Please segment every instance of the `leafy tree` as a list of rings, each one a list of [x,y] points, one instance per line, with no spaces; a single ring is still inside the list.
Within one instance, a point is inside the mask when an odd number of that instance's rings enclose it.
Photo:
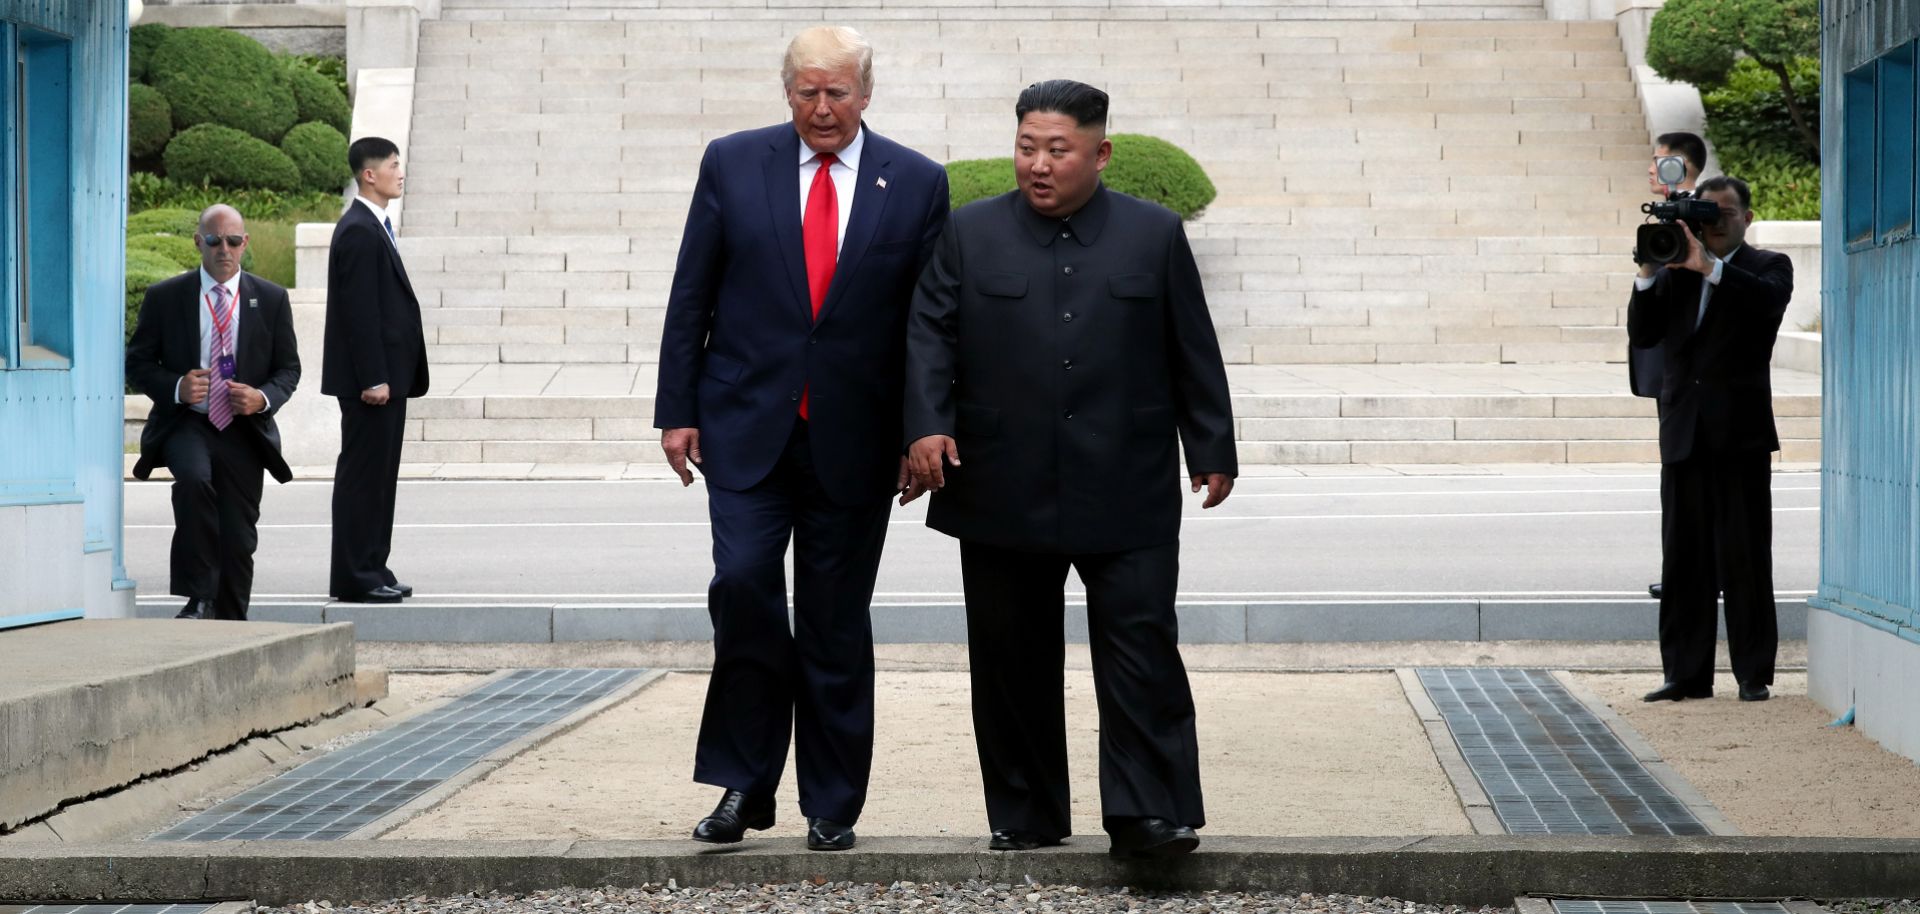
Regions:
[[[1647,50],[1647,63],[1664,78],[1710,88],[1723,84],[1742,55],[1778,77],[1791,121],[1814,161],[1818,162],[1819,144],[1817,132],[1794,87],[1791,68],[1796,58],[1819,55],[1819,0],[1668,0],[1652,19]]]

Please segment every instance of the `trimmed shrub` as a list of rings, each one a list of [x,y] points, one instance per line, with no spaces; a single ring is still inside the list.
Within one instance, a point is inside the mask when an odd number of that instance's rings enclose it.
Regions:
[[[129,86],[129,153],[132,158],[143,159],[156,155],[163,151],[173,134],[171,109],[166,100],[158,91],[147,85],[136,83]]]
[[[150,251],[130,248],[126,255],[124,319],[124,337],[130,340],[136,325],[142,300],[147,288],[153,284],[182,273],[186,269],[160,254]]]
[[[199,211],[180,208],[164,208],[135,213],[128,218],[127,232],[129,236],[155,234],[163,234],[189,238],[197,231]]]
[[[298,190],[302,183],[300,171],[291,159],[277,148],[238,130],[214,124],[199,124],[178,134],[166,147],[164,159],[169,177],[183,183],[238,188],[261,188],[279,191]]]
[[[1797,60],[1819,55],[1820,23],[1818,0],[1668,0],[1651,19],[1646,50],[1646,61],[1662,78],[1690,83],[1705,91],[1729,82],[1736,67],[1744,64],[1770,73],[1785,108],[1784,128],[1797,137],[1808,159],[1819,160],[1818,103],[1802,105],[1803,89],[1798,83]]]
[[[260,219],[288,219],[307,222],[334,222],[344,207],[340,191],[321,192],[305,191],[285,194],[269,190],[227,188],[184,184],[137,171],[129,176],[129,210],[137,213],[153,209],[185,209],[197,214],[212,204],[223,203],[233,206],[250,222]]]
[[[1732,67],[1724,83],[1701,94],[1707,117],[1707,139],[1712,143],[1724,173],[1746,180],[1752,187],[1756,218],[1772,220],[1816,220],[1820,218],[1820,167],[1796,132],[1777,74],[1745,58]],[[1802,111],[1812,116],[1814,129],[1818,129],[1820,66],[1818,58],[1800,57],[1789,66],[1790,80]]]
[[[330,126],[343,136],[350,130],[351,110],[348,100],[331,79],[312,68],[299,58],[284,58],[289,87],[295,99],[300,123],[320,122]]]
[[[329,190],[340,193],[352,176],[348,161],[348,142],[342,133],[325,123],[309,122],[294,127],[282,141],[280,148],[299,170],[305,188],[316,191]]]
[[[267,143],[277,143],[296,122],[298,108],[283,65],[257,41],[240,34],[216,28],[174,29],[153,52],[149,79],[171,105],[175,127],[183,130],[202,124],[216,124],[242,130]]]
[[[1216,197],[1216,190],[1196,160],[1176,146],[1158,138],[1131,134],[1118,134],[1111,137],[1114,147],[1113,158],[1101,177],[1109,188],[1162,205],[1179,214],[1183,220],[1191,219]],[[1006,193],[1017,186],[1011,157],[950,162],[947,167],[952,207],[957,208],[969,202]]]
[[[192,238],[178,235],[147,234],[130,236],[127,240],[128,252],[141,251],[157,254],[177,265],[180,270],[192,269],[201,263],[201,256]]]
[[[151,59],[154,51],[165,39],[172,30],[168,25],[152,23],[133,27],[130,31],[129,40],[129,79],[135,81],[144,82],[148,80]]]

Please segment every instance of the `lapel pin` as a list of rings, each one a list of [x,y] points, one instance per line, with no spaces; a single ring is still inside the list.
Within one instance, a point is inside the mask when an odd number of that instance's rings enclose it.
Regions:
[[[886,179],[883,176],[876,179],[877,188],[884,189],[888,186]]]
[[[257,309],[257,298],[249,298],[249,308]]]

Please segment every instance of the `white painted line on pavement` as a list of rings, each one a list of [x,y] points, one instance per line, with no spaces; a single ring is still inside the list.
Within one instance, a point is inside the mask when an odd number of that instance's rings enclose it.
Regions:
[[[1659,495],[1659,488],[1543,489],[1513,490],[1494,489],[1469,491],[1457,490],[1332,492],[1241,492],[1237,481],[1232,497],[1247,498],[1311,498],[1344,497],[1489,496],[1526,495],[1636,494]],[[1820,492],[1819,486],[1801,486],[1797,487],[1773,487],[1772,492]]]
[[[1223,592],[1209,591],[1182,591],[1177,594],[1178,599],[1206,598],[1223,603],[1272,600],[1282,602],[1334,596],[1355,603],[1380,602],[1421,603],[1439,599],[1469,599],[1505,602],[1576,599],[1610,602],[1632,602],[1651,601],[1642,591],[1360,591]],[[522,605],[604,606],[608,603],[567,604],[569,600],[615,600],[648,603],[661,601],[704,600],[708,594],[696,592],[677,593],[569,593],[547,594],[511,593],[450,593],[433,595],[432,600],[513,600]],[[321,594],[253,594],[253,600],[273,600],[278,605],[294,605],[289,601],[318,601],[299,605],[325,605],[333,600]],[[963,592],[875,592],[876,600],[922,599],[961,599]],[[1813,590],[1776,589],[1776,597],[1811,597]],[[138,602],[177,603],[175,596],[147,596],[138,598]],[[1084,596],[1084,591],[1065,591],[1070,596]],[[404,605],[424,605],[410,601]],[[685,605],[677,602],[662,605]]]

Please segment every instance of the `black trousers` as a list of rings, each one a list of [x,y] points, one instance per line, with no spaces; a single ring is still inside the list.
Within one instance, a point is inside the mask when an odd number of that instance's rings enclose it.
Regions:
[[[216,429],[204,415],[191,413],[181,416],[164,443],[165,457],[174,481],[170,489],[175,525],[170,555],[170,593],[210,603],[214,619],[243,620],[247,618],[258,538],[257,526],[263,489],[264,468],[249,420],[237,416],[224,432]]]
[[[1175,601],[1178,577],[1178,542],[1123,552],[1094,555],[1035,554],[962,541],[961,556],[967,615],[974,724],[991,829],[1016,829],[1048,837],[1067,837],[1071,826],[1064,702],[1064,584],[1069,567],[1077,570],[1087,589],[1089,634],[1100,727],[1099,774],[1102,813],[1106,819],[1151,816],[1198,828],[1204,824],[1193,698],[1179,650]]]
[[[406,399],[395,396],[382,406],[367,405],[357,397],[340,397],[342,441],[337,464],[331,504],[332,524],[330,592],[335,597],[353,597],[397,582],[387,565],[391,548],[397,486],[406,418]]]
[[[1662,467],[1661,484],[1663,515],[1663,595],[1660,602],[1659,631],[1665,680],[1688,686],[1712,686],[1719,598],[1723,595],[1730,658],[1736,681],[1750,685],[1769,685],[1773,681],[1778,639],[1771,561],[1771,529],[1770,454],[1757,453],[1695,458]]]
[[[714,628],[715,661],[698,738],[694,778],[699,783],[766,795],[777,789],[792,739],[802,814],[850,825],[858,820],[866,798],[873,747],[874,664],[869,610],[892,505],[887,496],[853,506],[833,503],[818,482],[807,438],[807,424],[796,417],[796,426],[777,465],[765,480],[744,491],[708,485],[715,571],[709,590],[709,608]],[[794,555],[793,617],[790,630],[784,559],[790,540]]]

